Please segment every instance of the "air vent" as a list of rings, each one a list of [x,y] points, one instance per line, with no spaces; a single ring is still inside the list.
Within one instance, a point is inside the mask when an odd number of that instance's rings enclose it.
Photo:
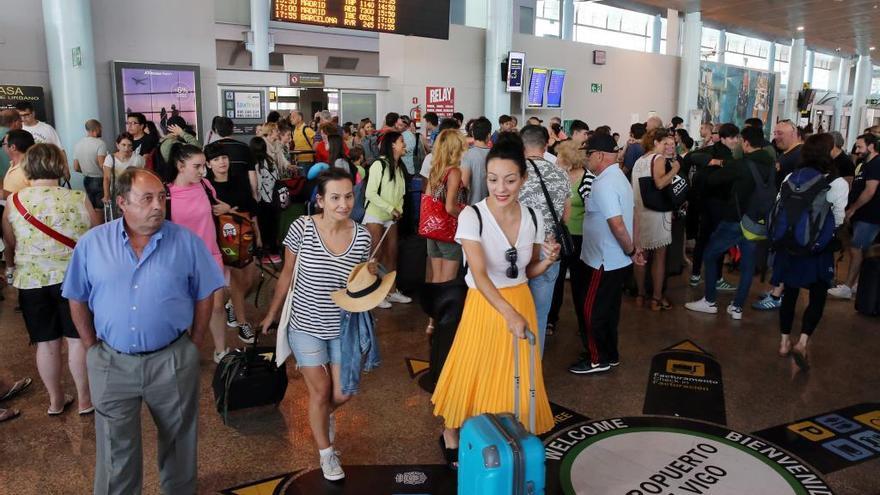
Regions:
[[[282,67],[283,69],[284,63],[284,53],[273,52],[269,54],[269,65],[275,67]]]
[[[351,70],[355,70],[358,64],[359,60],[358,58],[343,57],[333,56],[329,56],[325,68],[328,69]]]

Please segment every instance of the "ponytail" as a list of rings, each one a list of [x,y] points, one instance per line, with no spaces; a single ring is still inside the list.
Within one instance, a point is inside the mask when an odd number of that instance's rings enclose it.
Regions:
[[[191,157],[199,154],[203,154],[203,151],[197,146],[178,142],[172,144],[169,156],[167,171],[167,183],[175,182],[179,169],[178,170],[179,164],[184,162]]]

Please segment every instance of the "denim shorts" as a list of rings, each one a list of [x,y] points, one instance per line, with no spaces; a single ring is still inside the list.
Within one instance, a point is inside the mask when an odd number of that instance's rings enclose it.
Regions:
[[[875,224],[859,221],[853,222],[853,234],[851,242],[852,247],[864,251],[869,249],[880,232],[880,224]]]
[[[326,364],[341,364],[342,357],[341,352],[341,341],[338,337],[333,339],[327,340],[320,339],[302,331],[294,330],[288,331],[288,341],[297,363],[297,367],[313,367],[322,366]]]
[[[462,254],[462,249],[460,245],[454,242],[452,243],[438,241],[431,239],[426,239],[428,257],[433,258],[438,258],[451,261],[461,262],[463,257]]]

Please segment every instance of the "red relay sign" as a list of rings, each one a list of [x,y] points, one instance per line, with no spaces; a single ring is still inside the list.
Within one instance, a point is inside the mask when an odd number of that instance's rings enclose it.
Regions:
[[[454,87],[426,87],[426,112],[434,112],[440,116],[451,117],[455,110],[455,91]]]

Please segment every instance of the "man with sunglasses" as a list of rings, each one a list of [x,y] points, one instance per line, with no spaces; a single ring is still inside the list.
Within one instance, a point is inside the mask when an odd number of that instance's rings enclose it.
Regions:
[[[29,102],[24,101],[16,104],[15,107],[23,123],[23,129],[33,135],[36,144],[43,143],[51,143],[63,149],[60,138],[55,129],[47,123],[39,121],[36,116],[33,105]]]
[[[618,328],[624,284],[630,276],[632,263],[645,264],[644,254],[634,244],[635,233],[633,189],[617,163],[616,144],[611,136],[604,133],[594,133],[586,143],[589,171],[596,175],[586,207],[583,229],[583,239],[581,258],[587,266],[587,276],[588,284],[585,299],[574,303],[584,310],[585,331],[581,336],[585,350],[580,360],[569,367],[569,372],[576,374],[592,374],[606,372],[619,364],[618,339]]]

